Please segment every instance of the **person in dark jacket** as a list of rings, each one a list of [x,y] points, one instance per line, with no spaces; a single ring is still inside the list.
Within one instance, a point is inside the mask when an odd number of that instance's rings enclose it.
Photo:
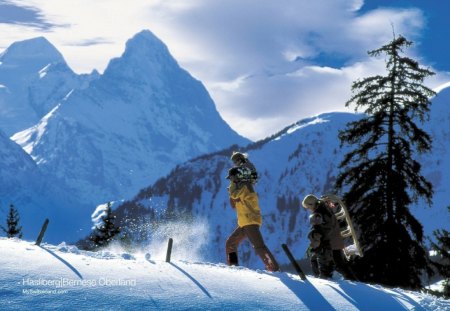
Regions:
[[[335,269],[346,278],[348,277],[347,269],[345,268],[345,264],[342,259],[342,250],[345,246],[340,231],[339,223],[327,202],[319,199],[315,196],[309,193],[302,202],[303,207],[311,212],[310,219],[311,230],[308,235],[310,242],[310,259],[311,265],[314,275],[323,278],[331,278],[332,274]]]

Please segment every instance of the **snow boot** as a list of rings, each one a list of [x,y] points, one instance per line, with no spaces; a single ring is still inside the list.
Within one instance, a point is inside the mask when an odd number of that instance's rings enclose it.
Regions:
[[[232,252],[227,254],[227,264],[230,266],[238,266],[238,257],[237,252]]]
[[[272,254],[266,246],[264,246],[264,247],[256,249],[255,250],[257,254],[262,260],[267,270],[273,272],[280,271],[279,266],[277,262]]]

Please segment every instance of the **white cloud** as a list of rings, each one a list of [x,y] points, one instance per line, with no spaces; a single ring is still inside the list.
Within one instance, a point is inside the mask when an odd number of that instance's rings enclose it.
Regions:
[[[206,85],[224,119],[238,132],[252,139],[263,138],[304,117],[327,111],[345,110],[344,104],[350,95],[351,81],[383,70],[383,60],[368,59],[367,51],[378,47],[392,39],[392,24],[397,34],[402,34],[415,41],[424,25],[423,13],[416,9],[381,9],[362,14],[358,12],[363,4],[363,0],[285,0],[281,2],[249,0],[210,1],[206,0],[135,0],[125,3],[121,0],[14,0],[13,3],[35,7],[41,11],[41,17],[51,25],[59,25],[44,32],[40,29],[14,25],[0,24],[0,30],[5,36],[0,37],[0,46],[7,47],[11,42],[44,34],[59,49],[73,69],[78,72],[89,72],[94,68],[102,72],[111,58],[119,56],[123,51],[126,41],[142,29],[149,29],[165,42],[171,52],[181,65]],[[442,74],[432,80],[433,86],[441,85],[449,75]]]

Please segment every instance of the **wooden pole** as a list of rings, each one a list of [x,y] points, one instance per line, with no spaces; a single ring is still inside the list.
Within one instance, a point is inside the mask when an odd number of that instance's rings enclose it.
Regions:
[[[301,268],[290,251],[287,245],[286,244],[282,244],[282,247],[289,259],[291,263],[294,267],[296,271],[302,280],[306,280],[306,276]]]
[[[35,244],[35,245],[40,246],[41,243],[48,226],[49,222],[49,218],[45,219],[45,220],[40,232]]]
[[[171,259],[171,255],[173,243],[173,239],[171,238],[169,238],[167,251],[166,258],[166,262],[168,262],[169,263]]]

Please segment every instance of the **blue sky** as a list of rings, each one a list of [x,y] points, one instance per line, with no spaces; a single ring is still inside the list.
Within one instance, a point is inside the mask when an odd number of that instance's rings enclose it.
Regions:
[[[216,1],[204,0],[136,0],[125,2],[121,0],[0,0],[0,51],[6,48],[13,42],[43,35],[58,48],[74,71],[81,73],[97,70],[103,72],[110,59],[122,55],[126,41],[142,29],[149,29],[165,43],[177,61],[195,77],[203,82],[213,98],[222,117],[239,133],[254,140],[266,137],[292,123],[315,114],[332,111],[346,111],[344,104],[351,94],[351,83],[356,79],[384,72],[384,59],[369,58],[366,51],[378,48],[392,39],[392,29],[416,43],[407,53],[436,72],[436,76],[426,81],[427,85],[434,88],[450,81],[450,23],[447,15],[450,10],[450,1],[444,0],[289,0],[275,1],[241,0]]]
[[[361,12],[366,12],[380,7],[397,8],[419,8],[423,13],[425,20],[425,24],[416,39],[419,53],[429,65],[432,65],[436,70],[450,71],[450,20],[448,14],[450,11],[450,1],[446,0],[370,0],[365,2]]]

